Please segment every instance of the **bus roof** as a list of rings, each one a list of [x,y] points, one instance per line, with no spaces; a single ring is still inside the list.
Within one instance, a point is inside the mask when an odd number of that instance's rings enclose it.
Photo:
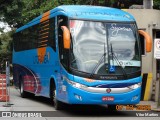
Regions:
[[[51,9],[51,13],[57,10],[57,9],[65,12],[67,16],[71,17],[69,18],[81,19],[85,19],[100,20],[117,21],[135,21],[134,17],[128,13],[122,10],[114,8],[98,6],[76,5],[62,5],[64,6],[60,6],[52,10]]]
[[[55,13],[60,12],[64,15],[68,16],[69,18],[78,19],[92,20],[103,21],[110,21],[127,22],[131,22],[135,21],[134,17],[130,14],[122,10],[114,8],[98,6],[80,5],[64,5],[57,7],[51,10],[50,11],[50,17],[54,16]],[[39,23],[41,18],[42,18],[42,15],[40,15],[40,16],[34,19],[25,25],[16,30],[16,32],[18,32],[35,24]]]

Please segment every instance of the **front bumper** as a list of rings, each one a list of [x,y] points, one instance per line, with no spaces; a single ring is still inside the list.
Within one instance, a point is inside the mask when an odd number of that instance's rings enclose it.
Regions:
[[[138,88],[128,92],[120,93],[96,93],[90,92],[80,89],[77,88],[72,86],[73,85],[68,84],[67,87],[67,101],[64,101],[70,104],[138,104],[140,101],[141,87]],[[114,97],[114,100],[112,101],[103,101],[102,98],[104,97]]]

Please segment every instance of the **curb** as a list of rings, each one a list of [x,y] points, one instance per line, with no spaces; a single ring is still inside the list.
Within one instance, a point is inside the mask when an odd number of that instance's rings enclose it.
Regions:
[[[160,107],[156,108],[153,108],[152,111],[159,112],[160,112]]]

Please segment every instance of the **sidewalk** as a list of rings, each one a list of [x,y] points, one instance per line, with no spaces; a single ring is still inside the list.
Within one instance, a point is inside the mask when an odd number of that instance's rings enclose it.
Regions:
[[[19,91],[19,89],[15,89],[14,85],[13,87],[12,85],[9,90],[10,92],[10,103],[13,104],[9,107],[5,107],[3,106],[7,104],[7,102],[0,102],[0,111],[55,111],[53,106],[50,102],[49,104],[49,99],[44,98],[40,97],[35,97],[21,98]]]

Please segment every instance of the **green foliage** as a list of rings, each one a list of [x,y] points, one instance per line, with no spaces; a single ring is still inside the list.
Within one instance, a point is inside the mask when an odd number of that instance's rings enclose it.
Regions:
[[[156,9],[160,9],[160,0],[155,0],[153,1],[154,5],[153,8]]]
[[[0,28],[0,33],[2,33],[4,29],[5,28]]]
[[[0,10],[1,8],[0,15],[0,20],[3,21],[7,22],[11,27],[15,27],[17,28],[25,24],[30,21],[34,18],[51,9],[60,5],[74,4],[78,3],[78,0],[2,0],[0,3]]]
[[[69,5],[78,3],[78,0],[22,0],[24,5],[26,6],[22,9],[22,18],[24,18],[23,20],[24,24],[25,24],[30,21],[34,18],[40,15],[45,12],[47,12],[47,11],[52,9],[60,5]]]
[[[0,20],[6,22],[11,26],[14,27],[23,25],[23,18],[21,16],[21,12],[24,6],[22,2],[20,1],[22,0],[2,0],[0,3],[0,10],[1,8],[0,15]]]
[[[2,63],[7,59],[9,59],[11,62],[12,57],[11,59],[12,54],[11,56],[12,52],[12,47],[13,43],[12,38],[14,31],[9,31],[11,32],[3,33],[0,35],[0,44],[1,42],[0,47],[0,63]]]
[[[57,5],[58,5],[58,3],[52,0],[22,0],[24,5],[25,5],[25,6],[22,11],[22,18],[24,18],[23,20],[24,24],[25,24],[37,16],[38,16],[43,13],[49,10],[50,9],[51,9]]]

